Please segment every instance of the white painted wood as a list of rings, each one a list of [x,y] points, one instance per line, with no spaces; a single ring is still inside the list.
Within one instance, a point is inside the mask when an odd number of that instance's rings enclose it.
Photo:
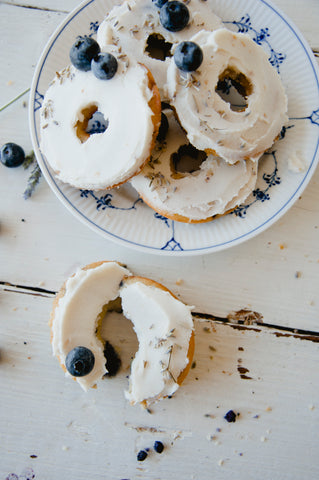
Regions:
[[[1,410],[0,475],[3,480],[10,471],[20,475],[25,467],[33,467],[36,479],[49,478],[53,480],[63,478],[78,479],[164,479],[168,477],[185,480],[209,478],[233,479],[236,471],[236,478],[262,479],[316,480],[319,474],[317,455],[319,410],[318,395],[318,343],[286,336],[282,332],[250,328],[242,329],[199,319],[195,319],[196,335],[195,363],[184,383],[173,398],[164,400],[151,408],[151,413],[128,404],[124,398],[130,358],[136,351],[136,340],[129,322],[121,317],[106,318],[102,332],[117,348],[122,358],[122,369],[116,378],[101,381],[96,389],[84,394],[78,384],[67,378],[51,353],[47,320],[52,298],[5,292],[1,292],[1,322],[2,326],[0,376],[2,391]],[[151,448],[155,440],[161,440],[166,447],[161,456],[152,451],[144,463],[137,462],[136,455],[140,448]],[[235,423],[227,423],[223,417],[230,408],[240,414]]]
[[[290,330],[275,330],[260,326],[241,329],[233,326],[196,319],[196,364],[174,399],[164,401],[155,406],[152,414],[127,404],[122,393],[126,387],[129,362],[136,348],[136,339],[126,320],[107,319],[104,332],[120,350],[124,367],[118,376],[86,394],[73,382],[65,378],[51,352],[47,323],[53,298],[50,294],[36,295],[30,290],[2,285],[0,293],[0,381],[3,388],[0,411],[0,478],[5,479],[9,473],[21,474],[26,467],[33,467],[36,479],[154,479],[200,480],[206,478],[230,479],[313,480],[319,477],[317,456],[319,408],[318,342],[292,337]],[[223,317],[244,308],[261,313],[264,323],[319,332],[318,272],[319,268],[319,175],[318,169],[302,197],[282,219],[265,232],[246,243],[223,252],[182,259],[143,254],[104,239],[73,218],[57,199],[43,179],[32,197],[26,201],[22,197],[29,173],[21,168],[10,170],[0,166],[0,281],[55,291],[76,268],[96,260],[113,259],[126,263],[133,272],[162,282],[197,311]],[[0,0],[0,108],[30,86],[35,65],[48,38],[69,11],[79,3],[74,0]],[[0,112],[0,144],[11,141],[21,144],[27,152],[31,149],[27,112],[28,95]],[[314,50],[319,50],[318,26],[319,4],[317,0],[277,0],[276,4],[296,23]],[[166,448],[162,455],[151,453],[143,464],[136,461],[137,450],[151,445],[155,439],[163,440]],[[230,408],[241,413],[235,424],[228,424],[222,417]],[[240,373],[253,378],[242,380]]]

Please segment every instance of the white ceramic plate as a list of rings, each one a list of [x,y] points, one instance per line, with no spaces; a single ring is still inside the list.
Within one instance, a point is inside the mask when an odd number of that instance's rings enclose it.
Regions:
[[[61,69],[69,63],[68,52],[77,35],[95,35],[97,27],[114,4],[111,0],[90,0],[83,3],[67,17],[51,38],[43,52],[36,69],[31,89],[30,116],[31,134],[37,159],[48,183],[57,196],[76,217],[102,235],[121,244],[157,254],[190,255],[216,251],[238,244],[258,234],[274,223],[290,208],[309,182],[318,162],[319,130],[319,78],[317,65],[310,49],[301,34],[288,18],[267,0],[208,0],[207,4],[222,18],[228,28],[247,33],[268,52],[270,61],[279,72],[287,92],[289,104],[289,122],[285,127],[284,135],[263,158],[260,164],[256,189],[249,199],[233,213],[208,223],[189,225],[172,221],[158,215],[141,201],[135,191],[129,185],[102,194],[75,189],[58,181],[39,150],[39,110],[45,92],[56,71]],[[299,173],[291,172],[287,159],[296,153],[303,159],[304,169]]]

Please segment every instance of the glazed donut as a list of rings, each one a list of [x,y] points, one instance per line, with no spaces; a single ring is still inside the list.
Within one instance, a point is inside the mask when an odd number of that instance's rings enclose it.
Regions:
[[[213,13],[212,9],[203,0],[193,0],[187,4],[190,17],[188,25],[179,32],[171,32],[162,26],[159,15],[159,9],[152,0],[127,0],[122,5],[113,7],[99,27],[97,34],[98,43],[103,47],[113,42],[120,46],[127,54],[148,67],[151,71],[161,94],[162,100],[166,99],[165,87],[168,67],[172,53],[173,46],[184,40],[188,39],[200,30],[205,29],[211,31],[221,27],[222,23],[221,19]]]
[[[197,148],[220,156],[230,163],[235,163],[239,160],[248,159],[257,160],[273,143],[287,119],[287,99],[279,75],[269,62],[266,52],[246,34],[232,32],[224,28],[212,32],[202,31],[193,36],[191,40],[201,47],[203,54],[203,61],[197,71],[186,73],[179,70],[172,59],[168,71],[168,90],[170,99],[181,124],[186,131],[189,141]],[[220,97],[216,90],[219,82],[228,78],[238,85],[246,99],[246,108],[240,111],[232,110],[231,105]]]
[[[186,136],[177,121],[172,111],[166,111],[169,126],[165,144],[158,143],[152,153],[151,161],[144,168],[140,174],[131,179],[131,183],[145,202],[158,213],[168,218],[182,222],[193,223],[205,222],[230,211],[243,202],[255,187],[257,175],[257,166],[255,162],[242,160],[233,165],[226,163],[223,159],[196,149],[190,145]],[[178,162],[182,161],[183,155],[187,158],[195,158],[198,163],[194,171],[178,171]]]
[[[43,154],[59,179],[77,188],[98,190],[111,188],[121,184],[140,171],[149,158],[156,137],[160,122],[160,99],[158,89],[149,70],[132,59],[123,58],[113,46],[108,50],[117,57],[118,68],[114,77],[109,80],[100,80],[90,71],[81,71],[69,66],[58,73],[46,92],[40,114],[41,140],[40,147]],[[106,127],[104,132],[90,135],[86,131],[89,120],[96,111],[104,116]]]
[[[126,396],[131,404],[139,403],[146,405],[172,394],[176,391],[188,373],[194,351],[193,321],[190,308],[177,299],[172,293],[163,286],[149,279],[132,276],[128,270],[116,262],[104,262],[91,264],[78,270],[73,276],[69,278],[55,298],[50,320],[52,348],[66,374],[74,378],[84,390],[94,387],[107,371],[108,365],[104,355],[104,345],[100,333],[100,327],[106,311],[112,307],[117,298],[121,300],[124,315],[131,320],[139,343],[139,348],[132,363],[128,390]],[[67,368],[68,355],[78,349],[83,347],[93,353],[94,365],[88,373],[82,376],[73,375]]]

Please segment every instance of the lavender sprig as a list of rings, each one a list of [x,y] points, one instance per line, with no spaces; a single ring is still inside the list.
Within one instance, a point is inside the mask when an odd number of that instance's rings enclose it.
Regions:
[[[26,190],[25,190],[23,195],[24,199],[26,199],[30,198],[34,191],[37,184],[38,184],[41,177],[42,173],[38,164],[35,159],[34,152],[33,152],[26,158],[25,162],[27,162],[25,168],[27,168],[33,163],[34,159],[36,163],[28,179],[28,182]]]

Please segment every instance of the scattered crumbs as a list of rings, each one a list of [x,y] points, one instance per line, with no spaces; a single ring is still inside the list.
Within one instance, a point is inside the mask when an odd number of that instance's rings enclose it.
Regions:
[[[262,442],[266,442],[267,438],[263,436],[260,438],[261,443]]]
[[[209,327],[205,326],[203,327],[203,331],[207,333],[211,333],[211,329]]]
[[[209,344],[209,349],[214,352],[216,351],[216,348],[214,346],[210,345]]]
[[[316,407],[312,404],[311,404],[308,406],[309,410],[313,411],[315,408]]]
[[[192,369],[196,368],[196,361],[193,361],[191,366],[191,370]]]
[[[303,275],[302,274],[300,271],[296,271],[295,276],[295,278],[299,278]]]
[[[237,415],[239,415],[240,414],[236,414],[233,410],[230,410],[225,414],[224,418],[225,418],[227,422],[232,423],[234,423],[236,420]]]
[[[244,348],[242,347],[238,347],[238,351],[244,351]]]
[[[38,283],[38,287],[41,287],[45,285],[45,282],[43,281],[41,281]]]
[[[24,310],[27,311],[28,311],[28,307],[24,307]]]
[[[27,107],[27,103],[25,100],[22,105],[24,109],[25,108]]]
[[[215,415],[208,413],[207,413],[203,415],[205,416],[203,417],[210,418],[215,418]]]
[[[266,407],[265,411],[269,412],[272,411],[272,407],[268,406],[269,407]]]
[[[207,438],[208,441],[213,441],[217,440],[217,439],[216,435],[210,434],[208,434],[206,438]]]
[[[221,428],[216,428],[216,432],[220,433],[222,431]]]
[[[34,454],[30,455],[30,459],[31,458],[33,459],[38,458],[38,456]]]
[[[15,307],[11,310],[16,311],[17,311],[17,307]]]
[[[218,465],[221,466],[224,464],[224,460],[222,459],[221,458],[218,462]]]
[[[9,80],[6,85],[9,86],[11,86],[15,83],[11,80]]]
[[[266,432],[268,435],[272,432],[271,431],[270,429],[267,429]]]
[[[68,451],[69,449],[69,447],[64,445],[62,447],[63,452],[64,451]]]
[[[253,418],[257,419],[261,416],[257,414],[253,416]]]
[[[239,456],[243,456],[243,453],[241,452],[240,451]]]
[[[280,244],[279,247],[282,251],[284,249],[287,248],[287,245],[283,243],[284,244]]]
[[[28,356],[27,359],[29,359],[29,360],[33,357]]]
[[[175,283],[177,284],[175,285],[180,285],[184,282],[183,281],[180,277],[179,279],[177,279]]]

